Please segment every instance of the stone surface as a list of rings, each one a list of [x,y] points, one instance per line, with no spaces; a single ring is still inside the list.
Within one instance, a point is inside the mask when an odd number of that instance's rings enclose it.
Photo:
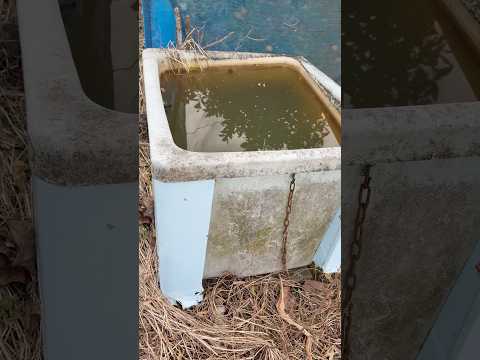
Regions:
[[[480,235],[480,229],[474,225],[480,223],[480,215],[476,210],[480,201],[480,172],[478,168],[479,159],[451,159],[376,165],[372,168],[372,195],[364,228],[362,255],[357,267],[358,281],[353,297],[352,350],[357,355],[354,359],[414,359],[435,320],[436,316]],[[348,242],[351,238],[344,233],[344,241]]]
[[[50,183],[74,185],[117,183],[136,181],[139,174],[131,169],[138,169],[138,115],[111,111],[92,102],[83,92],[70,51],[57,0],[41,2],[18,1],[18,13],[22,50],[22,60],[26,95],[27,125],[32,147],[33,173]],[[39,27],[33,26],[40,17],[49,26]]]
[[[342,268],[346,269],[349,264],[350,245],[353,237],[353,227],[358,201],[358,191],[362,180],[361,169],[364,164],[371,164],[371,198],[363,228],[362,253],[356,269],[357,283],[352,299],[351,349],[352,359],[415,359],[450,292],[480,236],[478,204],[480,200],[480,161],[478,142],[479,129],[478,118],[480,103],[476,103],[376,109],[364,109],[343,111],[344,126],[342,179]]]
[[[461,157],[480,156],[480,123],[478,119],[480,112],[480,102],[449,104],[346,110],[341,111],[343,122],[349,125],[342,128],[343,156],[343,164],[385,163],[389,162],[408,161]]]
[[[242,276],[265,273],[282,270],[281,255],[283,224],[289,190],[290,179],[288,175],[248,178],[224,179],[216,179],[205,271],[205,277],[215,277],[227,271]],[[316,250],[339,205],[340,193],[340,170],[297,175],[288,235],[287,264],[289,268],[299,267],[311,263]]]

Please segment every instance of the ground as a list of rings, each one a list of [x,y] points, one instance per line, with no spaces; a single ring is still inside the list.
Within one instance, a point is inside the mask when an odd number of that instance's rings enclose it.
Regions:
[[[1,197],[0,202],[0,359],[35,360],[41,358],[40,351],[39,306],[36,280],[34,243],[28,158],[28,143],[25,125],[24,96],[15,5],[14,0],[0,0],[0,174]]]

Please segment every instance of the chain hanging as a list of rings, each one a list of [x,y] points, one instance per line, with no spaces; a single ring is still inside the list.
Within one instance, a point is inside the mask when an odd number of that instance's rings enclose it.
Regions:
[[[354,289],[355,289],[357,277],[355,272],[357,263],[360,257],[362,249],[362,243],[363,225],[365,220],[366,214],[370,199],[371,192],[370,183],[370,171],[371,165],[366,165],[363,170],[363,180],[360,186],[358,196],[358,206],[354,225],[353,240],[351,245],[349,266],[344,277],[342,293],[342,304],[343,308],[342,315],[342,355],[345,360],[348,360],[350,355],[350,333],[352,304],[351,301]]]
[[[293,195],[295,190],[295,173],[292,173],[289,188],[288,200],[287,203],[285,217],[283,223],[282,246],[282,268],[283,272],[288,273],[287,262],[287,251],[288,231],[289,223],[290,223],[289,219],[292,208],[293,199]]]

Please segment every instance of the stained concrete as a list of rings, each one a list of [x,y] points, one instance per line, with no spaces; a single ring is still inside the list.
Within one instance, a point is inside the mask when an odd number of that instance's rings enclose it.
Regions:
[[[259,176],[284,175],[295,173],[336,170],[340,169],[341,147],[327,148],[271,151],[251,152],[203,153],[187,151],[177,147],[173,141],[164,109],[159,80],[161,72],[171,69],[171,55],[166,50],[154,49],[146,49],[143,53],[143,63],[145,78],[146,103],[148,119],[152,169],[152,176],[160,181],[169,182],[175,182],[221,178],[254,177]],[[302,65],[305,60],[285,57],[259,54],[223,52],[208,52],[208,57],[198,59],[198,54],[185,51],[178,51],[176,56],[195,65],[196,62],[203,61],[206,66],[214,65],[216,61],[228,61],[233,63],[240,60],[251,63],[274,64],[287,64],[298,67],[306,78],[312,79],[315,84],[322,83],[323,87],[318,86],[319,91],[323,93],[326,99],[326,105],[338,110],[340,92],[336,83],[324,81],[325,75],[319,70],[314,71],[310,68]],[[328,100],[333,98],[337,99],[334,103]]]
[[[353,294],[352,327],[352,350],[356,355],[353,359],[414,359],[433,324],[440,307],[445,300],[480,234],[480,229],[474,225],[480,223],[480,215],[476,210],[480,201],[480,170],[477,166],[480,159],[473,158],[400,163],[374,166],[371,171],[372,196],[364,229],[362,254],[357,266],[358,284]],[[344,239],[351,239],[352,230],[349,222],[345,226]]]
[[[480,258],[480,238],[475,247],[450,293],[426,341],[423,345],[420,353],[416,360],[428,360],[432,359],[445,360],[473,360],[478,358],[478,339],[480,320],[480,280],[480,274],[475,268]]]
[[[137,329],[138,309],[138,227],[137,214],[138,192],[138,116],[112,111],[93,103],[83,92],[70,51],[57,0],[34,1],[18,0],[17,4],[22,52],[22,61],[26,96],[27,128],[31,147],[33,200],[41,307],[43,356],[46,360],[81,359],[134,359],[138,352]]]
[[[480,159],[478,152],[479,131],[478,118],[480,103],[470,103],[396,108],[349,110],[343,112],[344,127],[344,165],[342,169],[342,256],[343,269],[348,268],[350,247],[353,236],[353,225],[357,207],[362,165],[371,163],[371,198],[363,228],[362,253],[357,266],[357,284],[352,296],[351,359],[415,359],[480,235],[478,204],[480,200]]]
[[[240,276],[245,276],[282,270],[281,254],[283,223],[289,190],[290,176],[286,175],[228,179],[216,179],[215,190],[206,257],[205,277],[215,277],[227,271]],[[316,250],[339,205],[340,193],[340,171],[306,173],[297,175],[288,235],[287,258],[287,265],[290,269],[311,263]]]
[[[136,181],[138,174],[131,169],[138,169],[138,115],[112,111],[98,105],[91,101],[83,92],[70,51],[57,0],[48,0],[41,2],[18,0],[18,14],[22,53],[22,61],[26,95],[27,127],[31,143],[32,170],[35,175],[51,183],[77,185],[117,183]],[[40,19],[46,26],[32,26],[38,23]]]
[[[223,52],[209,52],[205,58],[187,51],[172,52],[156,49],[146,49],[143,54],[146,99],[153,178],[158,182],[173,183],[180,187],[184,182],[213,179],[215,184],[204,273],[204,277],[214,277],[228,271],[240,276],[259,274],[280,270],[283,224],[289,191],[290,175],[295,172],[297,178],[292,210],[287,252],[287,264],[289,268],[310,264],[321,240],[340,205],[340,175],[341,147],[291,150],[204,153],[181,150],[173,141],[164,109],[160,85],[160,72],[171,70],[171,57],[176,56],[193,66],[238,66],[240,61],[250,64],[293,66],[304,77],[318,97],[333,111],[338,122],[336,126],[340,129],[341,123],[338,112],[340,101],[340,88],[324,74],[302,58],[258,54]],[[175,241],[175,236],[166,236],[158,228],[157,241]],[[186,223],[192,220],[182,219]]]
[[[480,102],[448,104],[347,110],[342,111],[343,122],[349,124],[342,131],[343,141],[346,145],[343,155],[343,161],[345,165],[357,164],[423,160],[462,157],[480,156]]]

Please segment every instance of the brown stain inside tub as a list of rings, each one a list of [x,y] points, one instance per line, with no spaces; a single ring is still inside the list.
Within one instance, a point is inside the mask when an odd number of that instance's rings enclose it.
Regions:
[[[338,132],[331,129],[335,121],[330,108],[325,105],[300,72],[287,66],[251,66],[245,66],[210,68],[185,72],[163,72],[160,80],[166,112],[173,138],[177,146],[186,150],[198,152],[225,152],[317,148],[338,146]]]

